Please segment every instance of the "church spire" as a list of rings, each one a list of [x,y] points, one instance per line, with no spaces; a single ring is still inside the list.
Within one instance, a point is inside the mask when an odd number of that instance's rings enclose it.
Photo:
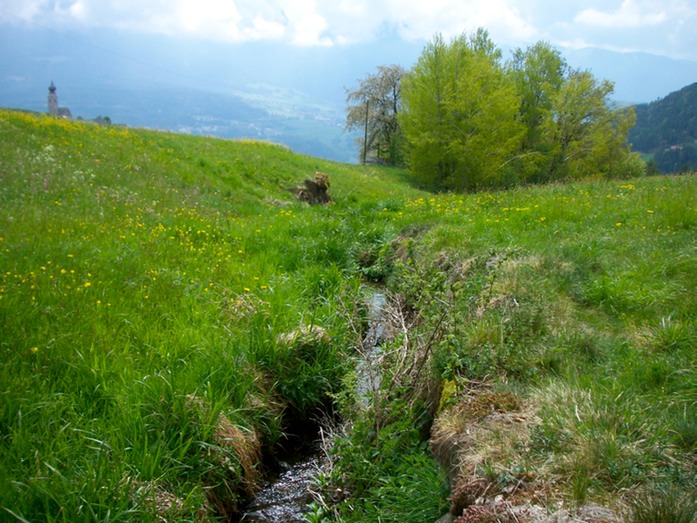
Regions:
[[[48,112],[50,115],[57,116],[59,115],[58,102],[56,91],[56,87],[52,80],[49,87],[48,104]]]
[[[56,86],[52,80],[49,87],[48,104],[48,114],[59,117],[68,119],[72,119],[72,115],[70,109],[66,107],[58,107],[58,98],[56,92]]]

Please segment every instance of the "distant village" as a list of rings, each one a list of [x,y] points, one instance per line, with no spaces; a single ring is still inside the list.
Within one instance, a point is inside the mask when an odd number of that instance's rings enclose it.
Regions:
[[[48,114],[60,118],[72,120],[73,118],[72,114],[69,108],[65,107],[60,107],[58,103],[58,97],[56,93],[57,89],[53,81],[52,80],[49,87],[48,104]],[[103,125],[111,125],[111,121],[109,117],[98,116],[98,117],[92,120],[94,122]],[[79,121],[82,118],[78,117]]]

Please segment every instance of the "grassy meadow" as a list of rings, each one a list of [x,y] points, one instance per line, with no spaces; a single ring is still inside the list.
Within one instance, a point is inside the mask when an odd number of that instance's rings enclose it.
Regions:
[[[693,519],[697,425],[696,321],[697,299],[697,179],[694,175],[576,183],[469,195],[427,193],[415,187],[406,171],[381,167],[350,166],[301,156],[275,144],[206,138],[88,124],[11,111],[0,111],[0,521],[232,521],[259,480],[261,460],[303,422],[336,411],[351,418],[347,387],[365,318],[364,297],[368,284],[381,283],[406,320],[387,343],[385,370],[393,373],[379,411],[355,420],[337,440],[334,467],[318,480],[318,502],[309,521],[436,521],[449,506],[459,514],[475,501],[501,495],[509,502],[542,506],[547,511],[597,502],[636,522],[669,506]],[[333,202],[325,207],[297,202],[290,190],[318,172],[328,174]],[[417,422],[428,410],[430,435]],[[414,357],[417,363],[406,370],[398,364]],[[418,402],[409,389],[428,390]]]

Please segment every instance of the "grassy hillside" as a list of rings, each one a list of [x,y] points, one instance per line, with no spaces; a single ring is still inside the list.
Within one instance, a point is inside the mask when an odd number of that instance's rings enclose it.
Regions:
[[[32,521],[181,520],[233,517],[259,478],[258,461],[298,422],[338,408],[349,417],[345,396],[364,319],[361,304],[366,280],[384,282],[404,323],[387,344],[385,367],[393,372],[379,411],[367,416],[338,442],[335,466],[325,479],[317,516],[356,521],[434,521],[447,504],[442,474],[430,463],[417,419],[426,408],[435,419],[430,448],[449,471],[457,511],[487,494],[551,509],[595,500],[619,510],[641,510],[635,499],[670,499],[679,508],[695,479],[696,424],[695,321],[697,182],[694,176],[556,186],[480,195],[431,195],[415,189],[404,171],[343,165],[301,156],[269,143],[229,141],[75,123],[3,110],[0,119],[0,508],[9,520]],[[312,207],[296,201],[290,190],[318,172],[329,175],[333,204]],[[408,390],[426,390],[419,399]]]

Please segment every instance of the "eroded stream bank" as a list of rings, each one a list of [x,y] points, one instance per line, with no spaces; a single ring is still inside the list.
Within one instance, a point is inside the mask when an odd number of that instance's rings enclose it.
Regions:
[[[322,452],[321,427],[308,425],[304,427],[299,427],[287,442],[279,447],[278,454],[267,467],[270,471],[267,481],[245,508],[240,521],[247,522],[303,523],[312,502],[311,484],[321,470],[326,458]],[[386,295],[377,289],[371,289],[366,299],[368,314],[368,324],[366,333],[362,341],[356,366],[356,399],[364,406],[369,403],[372,393],[379,384],[379,376],[375,371],[372,362],[384,337],[384,317],[386,306]]]

